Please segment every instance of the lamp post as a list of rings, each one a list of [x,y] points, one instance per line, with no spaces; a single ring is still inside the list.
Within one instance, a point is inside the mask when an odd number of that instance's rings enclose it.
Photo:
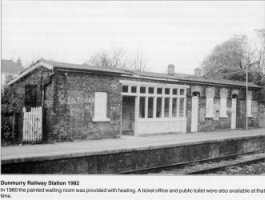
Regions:
[[[248,130],[248,67],[246,64],[246,130]]]

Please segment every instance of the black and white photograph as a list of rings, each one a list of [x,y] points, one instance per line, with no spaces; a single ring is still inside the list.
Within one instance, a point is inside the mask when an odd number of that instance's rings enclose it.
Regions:
[[[1,6],[1,198],[24,199],[71,199],[75,198],[88,199],[154,198],[193,199],[210,199],[211,195],[216,199],[264,199],[265,155],[265,1],[8,1],[2,0]]]

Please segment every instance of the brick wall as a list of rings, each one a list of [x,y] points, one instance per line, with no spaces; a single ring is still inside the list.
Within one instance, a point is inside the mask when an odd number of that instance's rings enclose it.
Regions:
[[[223,118],[218,116],[218,108],[220,105],[220,91],[222,87],[215,87],[214,107],[217,106],[214,108],[215,118],[206,118],[206,98],[205,94],[206,88],[211,86],[205,85],[200,85],[202,88],[202,94],[200,94],[199,103],[198,129],[199,132],[215,131],[220,130],[227,130],[231,129],[231,115],[232,103],[231,92],[234,88],[239,90],[239,96],[237,102],[237,110],[236,129],[245,129],[245,114],[246,110],[245,101],[245,90],[241,90],[235,87],[236,88],[227,87],[228,91],[227,106],[227,118]],[[258,92],[253,90],[252,93],[253,94],[251,108],[252,117],[248,117],[248,126],[251,128],[255,128],[259,127],[259,122],[263,115],[260,115],[262,109],[259,105],[258,98]],[[191,128],[191,111],[192,107],[191,106],[192,98],[190,89],[189,88],[187,99],[187,121],[188,119],[187,127],[187,131],[190,132]],[[191,84],[190,87],[197,86]]]
[[[22,140],[23,128],[23,114],[22,109],[25,105],[25,91],[26,85],[35,85],[37,86],[36,93],[36,106],[38,107],[42,105],[42,89],[41,85],[44,83],[48,83],[49,81],[49,76],[53,73],[45,68],[41,67],[31,72],[17,82],[10,86],[10,90],[12,90],[13,91],[11,96],[10,97],[11,100],[10,105],[14,104],[15,102],[17,106],[16,108],[19,113],[18,124],[18,132],[16,133],[16,137],[18,140]],[[48,96],[53,96],[52,92],[48,94],[45,95]],[[48,89],[52,86],[48,85]]]
[[[49,112],[52,113],[52,131],[49,135],[49,140],[54,141],[77,140],[111,138],[120,137],[121,125],[121,108],[122,104],[121,89],[121,85],[118,78],[115,76],[103,75],[99,74],[73,73],[74,72],[69,73],[57,72],[53,79],[55,80],[55,84],[53,100],[51,108]],[[110,118],[110,122],[93,122],[94,112],[94,106],[95,92],[107,92],[107,117]]]
[[[260,103],[259,106],[259,120],[258,118],[259,122],[259,127],[263,127],[264,129],[265,125],[265,103]]]
[[[43,83],[47,83],[45,90],[44,115],[44,141],[61,141],[95,139],[110,138],[120,137],[121,133],[121,124],[122,104],[121,85],[118,80],[129,80],[154,83],[188,85],[192,87],[196,85],[188,83],[182,83],[169,81],[145,80],[137,78],[128,78],[112,75],[70,72],[57,72],[50,78],[52,72],[44,68],[40,67],[29,74],[19,81],[16,86],[20,94],[19,98],[18,107],[21,113],[19,120],[19,131],[18,136],[22,138],[23,117],[22,110],[25,100],[25,85],[30,84],[37,85],[37,106],[41,106],[42,102],[41,85],[41,78]],[[227,88],[229,91],[227,105],[228,118],[205,118],[206,110],[206,103],[205,90],[210,85],[199,85],[204,89],[199,100],[199,127],[198,131],[205,131],[226,130],[231,128],[231,90],[236,88]],[[95,92],[107,92],[107,117],[110,118],[110,122],[93,122],[94,110],[94,104]],[[254,91],[252,103],[252,117],[248,119],[249,127],[265,127],[265,111],[264,104],[258,103],[258,95]],[[237,128],[245,128],[245,92],[240,90],[237,106]],[[187,132],[191,131],[191,88],[187,89]],[[220,91],[221,87],[215,87],[215,93],[214,104],[220,104]]]

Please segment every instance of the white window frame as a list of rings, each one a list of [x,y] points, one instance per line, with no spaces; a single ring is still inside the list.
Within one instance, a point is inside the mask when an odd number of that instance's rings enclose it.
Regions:
[[[145,110],[146,114],[144,118],[139,118],[139,116],[136,117],[141,121],[148,120],[148,121],[157,120],[168,120],[181,119],[185,119],[186,117],[186,99],[187,89],[190,86],[184,85],[163,84],[159,83],[151,83],[143,82],[129,81],[121,80],[122,86],[128,86],[128,92],[122,92],[123,97],[124,96],[128,96],[145,97]],[[147,114],[148,108],[148,97],[152,97],[154,98],[153,103],[153,116],[152,118],[148,118]],[[173,97],[178,99],[177,104],[177,115],[174,117],[172,117],[172,101]],[[161,112],[161,117],[157,118],[156,116],[157,102],[157,98],[162,98]],[[169,116],[167,117],[164,116],[165,100],[165,98],[169,98]],[[179,116],[180,108],[180,103],[179,103],[181,98],[185,99],[184,100],[183,116],[181,117]],[[137,89],[136,93],[131,93],[131,87],[135,87],[136,85]],[[154,88],[154,92],[150,95],[148,91],[149,90],[149,86],[150,87]],[[145,87],[145,93],[140,93],[140,87]],[[157,91],[158,88],[162,88],[162,94],[158,94]],[[177,89],[177,94],[173,94],[173,89]],[[168,90],[169,88],[169,94],[165,94],[166,87]],[[180,90],[183,89],[183,93],[184,94],[180,95]],[[139,105],[137,105],[136,104],[136,109],[139,109]],[[137,100],[136,103],[137,104]]]
[[[107,104],[107,92],[95,92],[94,105],[94,115],[93,122],[109,122],[110,120],[111,119],[107,118],[107,109],[108,111]]]

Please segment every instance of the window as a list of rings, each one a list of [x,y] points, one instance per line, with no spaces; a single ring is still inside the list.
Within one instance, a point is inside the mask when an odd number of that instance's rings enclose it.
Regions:
[[[123,86],[122,88],[122,92],[126,92],[127,94],[128,90],[128,86]]]
[[[157,88],[157,94],[162,94],[162,88]]]
[[[131,93],[137,93],[137,87],[135,86],[131,86]]]
[[[214,111],[213,107],[214,99],[214,89],[212,88],[207,88],[206,91],[206,118],[213,118],[214,116]]]
[[[106,121],[110,121],[109,117],[108,119],[107,116],[107,93],[105,92],[95,92],[94,110],[94,116],[93,121],[95,122]]]
[[[178,89],[173,89],[173,95],[177,95],[177,93]]]
[[[146,87],[140,87],[140,93],[144,93],[142,94],[146,93]]]
[[[36,107],[37,105],[37,85],[26,85],[25,90],[25,106]]]
[[[148,89],[148,93],[151,94],[155,93],[154,92],[154,88],[150,87]]]
[[[180,89],[180,95],[184,95],[184,89]]]
[[[169,95],[170,93],[170,89],[169,88],[165,88],[165,94]]]
[[[220,117],[228,117],[226,111],[227,113],[227,99],[228,93],[227,89],[221,89],[220,94]]]
[[[252,117],[251,112],[251,108],[252,94],[251,92],[248,92],[247,99],[247,115],[248,117]]]

